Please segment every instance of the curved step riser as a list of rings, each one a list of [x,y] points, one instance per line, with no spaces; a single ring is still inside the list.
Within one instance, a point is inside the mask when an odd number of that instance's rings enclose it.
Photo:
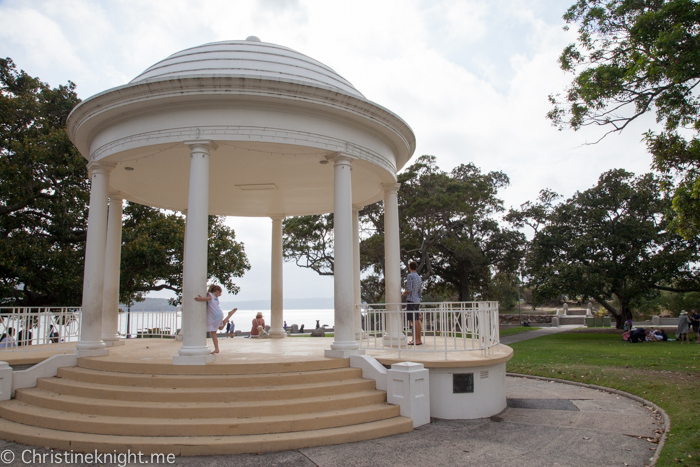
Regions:
[[[245,388],[316,383],[351,380],[361,378],[362,370],[354,368],[344,368],[340,369],[311,372],[282,373],[269,375],[234,375],[207,377],[206,382],[207,387],[214,388]],[[71,367],[58,368],[57,376],[61,378],[90,383],[125,386],[172,388],[197,388],[202,387],[203,379],[202,375],[146,375],[118,373]]]
[[[261,405],[257,402],[245,406],[223,403],[215,407],[189,406],[185,407],[172,404],[162,404],[143,406],[129,406],[128,403],[114,406],[110,401],[90,399],[71,400],[55,393],[33,389],[18,389],[15,399],[27,404],[54,410],[60,410],[77,413],[108,416],[167,418],[238,418],[299,414],[362,407],[386,402],[386,393],[379,391],[363,392],[349,395],[330,396],[317,400],[295,402],[291,401],[274,402]]]
[[[371,380],[352,380],[315,387],[311,389],[284,387],[240,389],[213,388],[207,391],[190,390],[157,388],[153,389],[122,386],[107,386],[98,388],[84,387],[56,378],[40,378],[37,382],[37,387],[58,393],[82,397],[125,401],[170,402],[199,402],[228,401],[235,402],[294,399],[327,395],[341,394],[375,389],[375,382]]]
[[[293,433],[281,435],[259,435],[232,437],[200,438],[148,438],[129,436],[121,437],[98,435],[88,435],[30,427],[0,419],[0,438],[27,445],[45,446],[56,450],[82,452],[122,453],[139,451],[148,456],[153,453],[174,454],[180,456],[219,455],[282,451],[364,441],[413,431],[412,420],[404,417],[398,417],[393,419],[367,424],[309,432]]]
[[[271,420],[266,418],[252,419],[165,419],[157,420],[110,417],[101,417],[60,412],[53,413],[18,402],[0,405],[0,416],[6,419],[17,423],[55,430],[71,431],[83,433],[124,436],[176,437],[181,436],[230,436],[285,433],[317,430],[372,422],[400,416],[399,406],[371,406],[348,411],[321,412],[303,416],[275,417]]]
[[[243,375],[313,371],[336,369],[349,367],[349,359],[330,359],[301,362],[261,363],[212,364],[199,366],[195,365],[150,364],[142,363],[135,365],[131,362],[125,362],[104,360],[99,357],[78,358],[78,367],[97,370],[135,374],[160,375]]]

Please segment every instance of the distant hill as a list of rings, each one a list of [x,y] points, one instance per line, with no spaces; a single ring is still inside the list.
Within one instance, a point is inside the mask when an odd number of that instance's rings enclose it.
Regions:
[[[284,308],[289,310],[310,309],[330,309],[334,308],[334,300],[332,297],[325,298],[284,299]],[[142,302],[138,302],[131,306],[131,311],[162,311],[175,310],[176,308],[168,303],[168,299],[162,298],[147,298]],[[259,300],[237,301],[233,301],[221,302],[221,309],[231,309],[236,307],[242,310],[270,310],[270,300]],[[128,306],[121,304],[119,306],[122,310],[126,311]]]

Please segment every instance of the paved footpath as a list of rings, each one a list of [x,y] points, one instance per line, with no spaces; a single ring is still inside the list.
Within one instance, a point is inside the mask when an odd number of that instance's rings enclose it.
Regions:
[[[660,417],[638,402],[618,395],[578,386],[516,377],[507,377],[508,407],[501,413],[488,419],[470,420],[433,420],[431,424],[417,428],[413,432],[364,442],[263,454],[176,458],[174,465],[195,467],[202,466],[280,466],[305,467],[402,466],[420,467],[441,466],[586,466],[647,466],[656,446],[651,440],[662,427]],[[31,447],[0,441],[0,452],[10,448],[15,454],[15,466],[26,465],[20,462],[22,451]],[[70,465],[66,464],[33,464],[38,465]],[[49,452],[38,448],[36,452]]]
[[[579,327],[581,326],[563,326],[559,327],[544,327],[537,330],[527,332],[499,338],[501,343],[507,345],[518,342],[544,336],[562,332]]]

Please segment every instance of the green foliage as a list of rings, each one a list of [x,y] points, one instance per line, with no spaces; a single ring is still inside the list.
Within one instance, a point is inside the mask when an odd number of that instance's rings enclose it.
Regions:
[[[665,342],[630,344],[624,341],[619,334],[561,333],[511,344],[515,356],[506,364],[508,372],[556,378],[603,386],[628,392],[656,403],[666,411],[671,419],[671,430],[658,462],[657,466],[680,465],[697,465],[700,454],[700,407],[694,402],[700,370],[700,353],[674,342]]]
[[[401,185],[398,195],[401,254],[402,264],[407,265],[412,259],[418,262],[418,272],[422,275],[427,293],[437,299],[458,297],[462,300],[469,300],[479,297],[501,297],[503,289],[490,289],[492,276],[498,273],[509,274],[517,269],[523,254],[524,234],[501,227],[496,216],[503,211],[502,202],[497,196],[498,190],[508,184],[508,177],[502,172],[481,173],[473,164],[462,164],[449,173],[439,170],[434,156],[421,156],[397,178]],[[295,260],[298,265],[311,268],[321,274],[332,275],[333,247],[333,228],[332,215],[295,217],[285,220],[284,254],[286,259]],[[383,300],[384,250],[384,216],[383,202],[364,207],[359,213],[362,231],[361,250],[361,269],[370,274],[362,280],[362,300],[374,303]]]
[[[419,264],[418,272],[423,275],[429,293],[439,296],[456,295],[460,301],[483,298],[488,295],[491,280],[495,273],[512,273],[519,267],[525,241],[523,233],[501,227],[496,216],[503,211],[502,202],[497,196],[498,190],[508,185],[508,177],[502,172],[483,173],[472,164],[462,164],[448,173],[439,170],[434,156],[421,156],[398,177],[401,187],[399,194],[402,257],[405,263],[416,257]]]
[[[294,260],[298,266],[312,269],[321,275],[333,275],[333,214],[311,215],[286,218],[283,222],[283,254],[286,261]]]
[[[526,262],[530,283],[535,288],[534,301],[555,297],[561,294],[595,300],[616,318],[618,327],[632,317],[631,308],[658,295],[658,290],[673,290],[668,284],[697,281],[698,241],[685,239],[667,229],[670,200],[660,192],[660,181],[650,173],[637,177],[619,168],[602,174],[597,185],[548,210],[544,225],[533,237]],[[610,303],[615,298],[617,305]]]
[[[661,291],[659,295],[650,300],[644,301],[636,308],[642,315],[647,316],[658,315],[667,313],[677,317],[682,309],[688,311],[695,309],[700,310],[700,292],[677,293],[666,291]]]
[[[653,110],[664,129],[658,133],[650,131],[645,134],[648,148],[654,158],[654,167],[667,174],[679,176],[673,205],[677,216],[675,228],[687,238],[700,235],[700,209],[698,205],[700,189],[700,139],[700,101],[696,90],[700,77],[700,3],[690,0],[578,0],[564,15],[565,22],[579,25],[578,44],[569,44],[560,57],[561,68],[574,74],[573,81],[562,101],[561,96],[549,96],[554,107],[547,115],[558,128],[570,127],[575,130],[590,125],[609,127],[609,132],[622,131],[630,122]]]
[[[65,123],[70,110],[79,102],[73,83],[53,88],[19,70],[9,58],[0,62],[0,304],[32,306],[53,305],[79,305],[82,293],[82,276],[87,214],[88,188],[86,164],[65,133]]]
[[[171,304],[181,303],[182,265],[185,223],[183,217],[175,213],[166,213],[158,209],[127,202],[123,215],[122,246],[120,289],[120,302],[127,303],[144,300],[146,292],[167,289],[176,293],[176,298],[170,300]],[[232,281],[236,277],[242,277],[246,270],[250,269],[243,245],[235,241],[235,232],[224,225],[222,218],[210,216],[209,220],[208,279],[221,283],[229,292],[238,293],[239,287]]]

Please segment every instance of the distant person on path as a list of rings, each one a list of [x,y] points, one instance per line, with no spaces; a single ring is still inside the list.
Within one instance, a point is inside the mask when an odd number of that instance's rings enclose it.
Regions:
[[[4,349],[13,348],[17,347],[17,343],[14,338],[15,331],[14,328],[8,328],[7,333],[3,334],[2,339],[0,339],[0,349]]]
[[[406,280],[406,290],[402,293],[407,299],[407,320],[413,323],[413,341],[409,342],[409,345],[422,345],[422,327],[419,310],[422,292],[422,281],[420,277],[417,273],[417,264],[414,260],[409,263],[409,273]]]
[[[258,312],[255,319],[252,320],[252,328],[250,333],[251,337],[267,337],[268,333],[265,330],[265,323],[262,312]]]
[[[215,350],[210,353],[214,354],[219,353],[219,348],[217,334],[216,336],[218,330],[223,330],[225,325],[237,310],[237,308],[235,308],[229,312],[227,317],[224,319],[222,310],[220,309],[218,297],[223,293],[221,287],[217,285],[210,285],[206,298],[199,295],[193,299],[197,301],[207,301],[207,330],[210,334],[215,348]]]
[[[700,315],[697,310],[692,310],[690,319],[692,327],[693,332],[695,333],[696,339],[696,344],[700,344]]]
[[[235,335],[235,324],[231,321],[229,321],[226,325],[226,330],[227,336],[233,338]]]
[[[680,340],[682,345],[684,338],[689,344],[689,339],[688,335],[690,322],[688,315],[686,311],[682,310],[680,313],[676,335],[677,340]]]

